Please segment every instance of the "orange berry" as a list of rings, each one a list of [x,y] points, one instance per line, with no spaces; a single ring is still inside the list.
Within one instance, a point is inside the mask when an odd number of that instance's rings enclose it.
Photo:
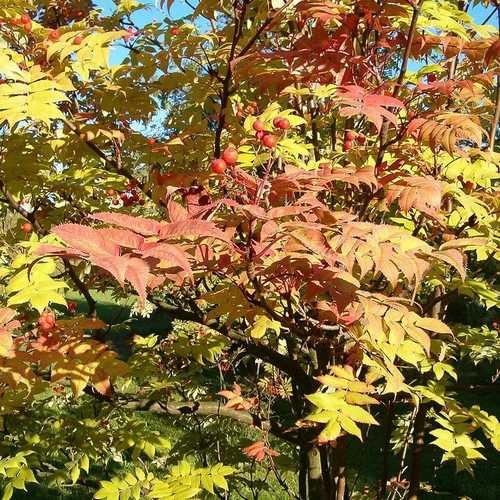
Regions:
[[[211,164],[211,169],[213,173],[219,174],[223,174],[227,166],[226,162],[221,158],[217,158],[219,159],[214,159]]]
[[[30,222],[26,222],[21,225],[21,231],[27,234],[33,231],[33,226]]]
[[[277,145],[278,141],[278,137],[274,135],[270,134],[265,134],[263,138],[262,137],[262,142],[264,146],[271,149],[273,148]]]
[[[222,158],[228,165],[233,165],[236,163],[238,156],[238,152],[235,148],[229,147],[223,151]]]
[[[253,124],[253,129],[258,132],[264,130],[264,127],[265,125],[263,121],[259,119],[257,119]]]
[[[48,37],[53,41],[58,41],[61,35],[58,29],[49,32]]]

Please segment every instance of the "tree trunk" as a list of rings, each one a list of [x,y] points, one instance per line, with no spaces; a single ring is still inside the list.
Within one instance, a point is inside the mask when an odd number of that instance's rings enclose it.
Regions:
[[[421,404],[417,412],[415,419],[413,434],[412,462],[411,466],[410,475],[409,500],[418,500],[420,488],[422,457],[424,449],[425,425],[426,417],[429,406],[428,404]]]
[[[329,493],[326,481],[324,480],[323,476],[320,450],[316,447],[312,447],[307,451],[308,467],[308,500],[329,500]]]
[[[393,427],[394,410],[392,401],[389,401],[387,409],[385,432],[384,442],[382,451],[383,457],[382,471],[382,475],[380,481],[378,499],[382,500],[386,497],[387,491],[387,484],[389,477],[389,464],[390,442],[391,435]]]
[[[347,491],[346,474],[347,446],[347,436],[343,435],[337,439],[337,446],[335,449],[335,459],[336,487],[336,491],[335,500],[345,500]]]
[[[307,492],[308,470],[308,459],[307,452],[303,449],[301,449],[299,455],[299,476],[298,480],[299,484],[299,496],[300,500],[307,500]]]

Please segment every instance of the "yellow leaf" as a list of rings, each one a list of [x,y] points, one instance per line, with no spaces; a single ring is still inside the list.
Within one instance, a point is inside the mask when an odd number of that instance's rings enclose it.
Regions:
[[[259,339],[263,337],[266,333],[267,329],[271,329],[277,334],[279,335],[281,325],[279,321],[272,320],[266,316],[260,315],[256,315],[255,320],[253,325],[250,329],[250,336],[253,338]]]

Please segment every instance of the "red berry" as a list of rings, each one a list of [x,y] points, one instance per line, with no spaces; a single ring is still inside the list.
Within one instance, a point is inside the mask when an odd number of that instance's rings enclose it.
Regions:
[[[274,118],[273,121],[273,126],[275,127],[279,127],[279,125],[281,121],[284,118],[277,116],[279,117]]]
[[[222,158],[228,165],[234,165],[237,161],[238,156],[238,152],[235,148],[229,147],[223,151]]]
[[[266,132],[262,130],[261,131],[257,131],[255,135],[255,137],[259,140],[261,140],[266,134]]]
[[[117,199],[113,199],[112,204],[115,205],[119,205],[120,201]]]
[[[436,75],[434,73],[430,73],[427,75],[427,79],[428,83],[432,83],[436,81],[437,79]]]
[[[357,142],[362,145],[363,144],[365,143],[366,139],[366,138],[363,134],[359,134],[356,138]]]
[[[31,22],[31,19],[29,15],[25,14],[24,13],[21,17],[21,23],[23,24],[27,24]]]
[[[211,169],[213,173],[219,174],[223,174],[227,166],[226,162],[221,158],[217,158],[219,159],[214,159],[211,164]]]
[[[173,37],[174,36],[178,35],[180,31],[178,27],[172,27],[170,31],[170,33]]]
[[[109,190],[108,188],[106,192],[107,196],[112,197],[115,195],[115,190],[110,188]]]
[[[154,138],[150,138],[149,140],[148,138],[148,144],[152,145],[156,144],[156,140]]]
[[[253,129],[256,131],[263,131],[265,125],[263,121],[259,119],[257,119],[253,124]]]
[[[125,202],[127,202],[129,198],[129,196],[126,192],[122,192],[120,195],[120,199]]]
[[[346,143],[348,141],[352,142],[354,140],[355,136],[353,132],[349,130],[345,132],[345,139]]]
[[[21,225],[21,231],[27,234],[33,231],[33,226],[31,223],[27,222],[26,222]]]
[[[498,323],[496,321],[492,323],[492,327],[495,329],[499,328],[498,327]]]
[[[347,152],[348,151],[352,148],[352,141],[348,140],[346,140],[343,145],[343,151]]]
[[[17,26],[19,23],[19,19],[15,18],[13,18],[10,20],[10,24],[13,26]]]
[[[278,137],[271,134],[267,134],[262,138],[262,142],[265,147],[273,149],[277,144],[278,142]]]
[[[83,37],[79,35],[74,38],[74,42],[73,43],[77,45],[80,45],[82,43],[83,39]]]
[[[49,32],[49,37],[52,41],[56,41],[60,38],[61,34],[60,34],[59,30],[56,29]]]
[[[30,33],[32,30],[32,24],[30,20],[28,23],[24,23],[23,26],[25,32]]]
[[[77,308],[77,303],[74,301],[67,301],[67,307],[69,312],[72,313],[76,312]]]
[[[278,125],[278,129],[279,128],[282,130],[288,130],[290,127],[290,123],[288,119],[284,118],[282,119],[281,119]]]

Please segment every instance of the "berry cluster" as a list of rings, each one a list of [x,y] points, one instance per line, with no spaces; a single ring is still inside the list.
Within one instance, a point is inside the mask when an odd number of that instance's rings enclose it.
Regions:
[[[275,135],[269,132],[265,131],[265,123],[261,119],[257,119],[253,124],[253,128],[256,132],[256,138],[261,141],[262,145],[269,149],[273,149],[278,144],[279,138]],[[288,130],[290,127],[290,123],[288,119],[279,116],[273,119],[273,126],[278,129],[284,131]]]
[[[353,142],[356,141],[358,144],[363,145],[366,141],[366,137],[362,134],[355,134],[353,131],[347,130],[344,135],[343,151],[346,152],[350,150],[353,146]]]
[[[143,205],[144,201],[141,197],[139,192],[137,189],[137,182],[131,179],[125,186],[125,190],[117,192],[113,189],[108,189],[106,192],[107,196],[112,199],[112,204],[116,206],[123,204],[123,206],[128,207],[138,203],[138,204]]]
[[[222,152],[221,158],[217,158],[212,161],[211,165],[211,169],[213,173],[220,174],[224,173],[228,165],[235,165],[237,161],[238,157],[238,151],[232,147],[228,147]]]
[[[242,118],[246,115],[253,115],[259,111],[258,105],[256,101],[252,101],[245,107],[242,103],[238,103],[236,106],[236,115],[238,118]]]

